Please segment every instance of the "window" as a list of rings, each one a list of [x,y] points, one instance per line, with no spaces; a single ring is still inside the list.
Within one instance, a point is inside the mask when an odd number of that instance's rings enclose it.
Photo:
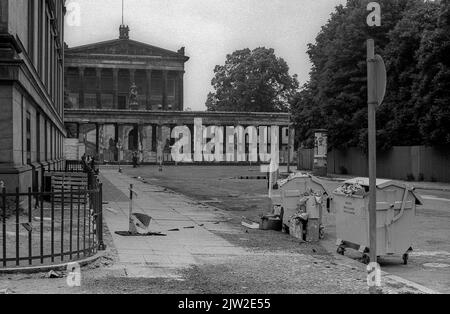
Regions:
[[[69,93],[69,107],[76,109],[80,108],[79,107],[79,94],[77,93]]]
[[[36,118],[36,150],[37,162],[40,162],[41,160],[41,155],[40,157],[41,151],[41,149],[40,144],[41,146],[40,137],[40,115],[41,114],[37,113]]]
[[[147,99],[146,101],[146,96],[142,95],[138,95],[138,102],[141,108],[145,108],[146,107]]]
[[[113,107],[114,99],[113,94],[102,94],[101,96],[101,100],[102,108],[105,109],[112,109]]]
[[[170,97],[175,97],[175,80],[173,79],[169,79],[168,81],[168,85],[167,90],[168,88],[168,94],[166,94]]]
[[[97,99],[96,94],[85,94],[84,101],[84,108],[92,109],[97,108]]]
[[[152,90],[152,95],[158,96],[162,95],[162,79],[160,78],[158,79],[153,79],[152,81],[151,92]]]
[[[26,154],[27,164],[31,164],[31,116],[29,112],[27,112],[26,117]]]
[[[50,160],[53,160],[53,155],[54,157],[53,152],[53,127],[54,126],[50,125],[50,139],[49,143],[50,153],[49,158],[50,156]]]
[[[38,68],[39,74],[42,80],[43,68],[43,64],[42,60],[43,56],[43,0],[38,0],[38,53]]]
[[[35,15],[35,4],[34,6],[35,0],[30,0],[32,1],[28,1],[28,49],[27,51],[29,56],[31,60],[34,60],[34,45]]]
[[[44,127],[44,138],[45,143],[44,151],[45,159],[47,162],[48,158],[48,131],[47,120],[45,120]]]

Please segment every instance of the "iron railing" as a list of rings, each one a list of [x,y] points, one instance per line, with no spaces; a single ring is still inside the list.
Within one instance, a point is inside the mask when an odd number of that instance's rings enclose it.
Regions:
[[[103,239],[102,208],[102,185],[94,176],[88,187],[64,189],[64,185],[56,192],[53,186],[50,191],[45,191],[43,184],[40,192],[33,192],[30,187],[26,193],[20,193],[18,187],[14,193],[9,193],[3,188],[0,195],[0,216],[1,220],[0,245],[1,249],[0,256],[0,268],[5,268],[25,266],[50,265],[56,263],[74,261],[89,257],[104,249]]]

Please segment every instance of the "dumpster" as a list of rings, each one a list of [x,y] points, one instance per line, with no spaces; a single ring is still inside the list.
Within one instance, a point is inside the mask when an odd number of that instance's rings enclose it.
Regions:
[[[376,211],[377,221],[376,225],[377,247],[377,257],[397,255],[401,256],[405,265],[408,261],[408,254],[412,249],[413,224],[415,217],[416,205],[422,205],[422,200],[414,191],[414,189],[400,183],[389,180],[378,179],[376,183],[377,189],[377,202]],[[336,222],[337,252],[343,256],[346,248],[353,248],[363,253],[363,262],[367,264],[370,262],[369,254],[369,178],[356,178],[346,181],[333,192],[333,207],[336,212]]]
[[[281,198],[282,214],[283,230],[288,231],[292,225],[293,220],[301,221],[308,221],[308,225],[305,224],[301,229],[307,231],[309,228],[311,231],[307,237],[308,241],[316,241],[323,236],[322,215],[323,209],[327,208],[328,201],[328,195],[320,180],[308,174],[296,173],[285,179],[278,181],[279,194]]]

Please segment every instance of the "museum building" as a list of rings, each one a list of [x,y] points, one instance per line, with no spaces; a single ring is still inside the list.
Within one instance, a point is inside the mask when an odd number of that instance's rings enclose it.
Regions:
[[[64,40],[64,29],[65,1],[45,0],[0,0],[0,184],[6,187],[7,191],[14,191],[19,186],[22,193],[31,188],[35,191],[41,187],[41,170],[62,163],[64,153],[63,145],[66,133],[64,126],[64,88],[63,84]]]

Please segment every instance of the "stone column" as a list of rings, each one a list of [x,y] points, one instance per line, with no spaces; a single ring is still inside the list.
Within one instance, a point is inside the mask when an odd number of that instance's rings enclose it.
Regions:
[[[96,157],[99,158],[100,156],[100,151],[99,147],[100,141],[99,134],[100,136],[100,127],[98,123],[94,124],[96,125]]]
[[[157,146],[157,162],[158,164],[162,164],[163,162],[164,147],[163,138],[163,125],[159,124],[156,127]]]
[[[168,77],[168,72],[167,70],[163,70],[162,85],[163,96],[162,99],[162,108],[163,110],[167,110],[168,108],[168,89],[167,91],[168,85],[168,81],[167,83]]]
[[[116,146],[114,150],[114,161],[121,161],[120,156],[120,150],[118,146],[119,140],[119,125],[117,122],[115,125],[115,142]],[[123,146],[123,143],[122,144]]]
[[[151,124],[152,130],[152,139],[151,150],[152,152],[156,152],[157,150],[157,126],[153,124],[152,126]]]
[[[84,108],[85,101],[84,100],[84,77],[85,69],[84,67],[80,67],[79,70],[79,106],[80,108]]]
[[[118,109],[118,96],[119,88],[118,75],[119,69],[115,68],[113,70],[113,86],[114,92],[113,90],[114,96],[114,105],[113,107],[114,109]]]
[[[129,89],[130,89],[133,84],[136,85],[135,77],[136,71],[135,69],[129,69],[129,78],[130,76]],[[139,104],[134,103],[132,104],[130,99],[129,104],[129,109],[132,110],[138,110],[139,108]],[[138,98],[136,101],[138,102]]]
[[[96,95],[97,101],[97,108],[100,109],[102,108],[101,97],[101,87],[102,89],[101,82],[101,75],[102,69],[100,68],[96,68],[96,75],[97,91]]]
[[[184,71],[180,71],[178,75],[178,110],[180,111],[184,111]]]
[[[136,83],[135,80],[135,76],[136,70],[134,69],[129,69],[130,78],[130,82],[129,86],[130,84],[130,88],[132,84],[135,83]]]
[[[146,71],[147,81],[147,86],[146,103],[146,109],[148,110],[152,110],[151,104],[151,100],[152,82],[152,70],[148,70]]]

